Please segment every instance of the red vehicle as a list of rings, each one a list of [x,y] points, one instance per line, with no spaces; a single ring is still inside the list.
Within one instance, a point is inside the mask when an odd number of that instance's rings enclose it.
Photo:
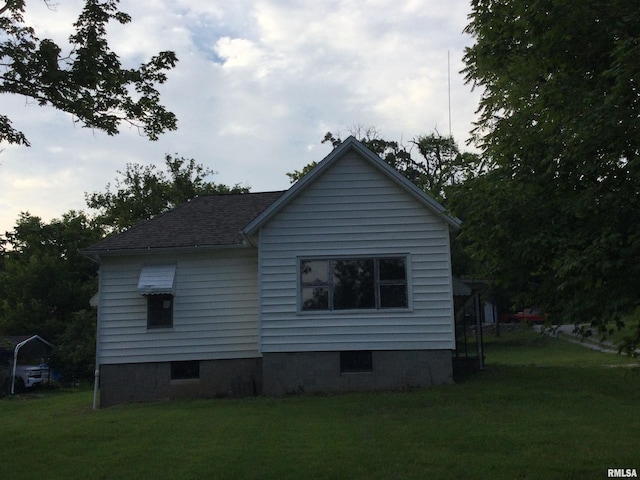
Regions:
[[[524,323],[545,323],[548,317],[548,314],[544,313],[539,309],[535,308],[525,308],[524,310],[517,313],[511,313],[502,315],[502,323],[511,323],[515,322]]]

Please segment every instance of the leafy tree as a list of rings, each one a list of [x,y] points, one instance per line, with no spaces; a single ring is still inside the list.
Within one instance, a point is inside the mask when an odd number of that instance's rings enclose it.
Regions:
[[[155,86],[166,81],[166,71],[174,67],[178,59],[173,52],[163,51],[136,69],[124,69],[117,54],[110,49],[106,37],[107,24],[112,20],[122,24],[130,23],[131,17],[117,9],[118,0],[86,0],[82,11],[74,26],[75,31],[69,38],[72,50],[67,53],[51,39],[39,39],[34,28],[25,24],[24,17],[26,2],[22,0],[6,0],[0,7],[0,28],[5,37],[0,43],[0,93],[17,94],[33,99],[40,105],[48,105],[73,115],[83,126],[102,130],[111,135],[118,133],[118,127],[122,121],[132,124],[154,141],[163,130],[176,130],[176,117],[159,103],[159,93]],[[23,132],[15,129],[7,116],[0,114],[0,141],[29,146],[29,142]],[[44,0],[51,9],[53,4]]]
[[[237,185],[232,187],[207,181],[207,177],[217,173],[192,160],[166,154],[165,161],[165,171],[161,171],[155,166],[142,166],[138,164],[128,164],[125,172],[117,172],[121,177],[116,179],[114,192],[109,183],[106,187],[106,191],[102,193],[96,192],[85,195],[88,207],[98,211],[97,221],[108,231],[120,232],[133,226],[137,223],[169,210],[200,195],[219,193],[247,193],[248,188]]]
[[[452,137],[444,137],[437,133],[417,136],[406,145],[393,141],[382,139],[378,131],[372,127],[364,128],[360,126],[352,128],[351,133],[368,148],[378,155],[387,163],[416,185],[439,201],[443,202],[447,195],[447,189],[476,174],[482,167],[479,156],[468,152],[460,152],[456,142]],[[287,174],[293,183],[309,172],[317,163],[313,162],[299,171],[295,171]],[[342,139],[328,131],[321,143],[331,143],[334,148],[342,143]]]
[[[2,254],[2,268],[0,276],[0,329],[5,333],[23,334],[34,331],[51,340],[58,332],[58,328],[71,313],[88,307],[89,298],[95,293],[96,285],[94,281],[97,269],[96,265],[82,254],[82,249],[99,240],[102,232],[82,213],[71,211],[60,219],[56,219],[47,224],[40,219],[27,213],[21,214],[13,231],[5,234],[0,240],[4,247]]]
[[[62,374],[63,381],[70,381],[74,379],[89,379],[93,377],[95,364],[97,313],[95,309],[85,309],[73,313],[67,320],[65,327],[56,337],[51,363],[53,368],[59,370]]]
[[[465,55],[467,81],[483,89],[474,136],[485,157],[491,160],[493,171],[469,182],[466,196],[460,203],[468,241],[493,277],[513,292],[521,292],[523,301],[546,306],[556,319],[591,323],[600,333],[608,332],[611,322],[617,323],[640,305],[640,205],[640,91],[640,10],[635,3],[624,0],[587,0],[577,3],[554,0],[472,0],[470,22],[465,31],[476,39]]]
[[[441,136],[438,132],[426,135],[420,135],[410,142],[418,149],[419,156],[417,161],[411,160],[415,178],[408,177],[424,191],[429,193],[439,201],[444,202],[451,193],[453,187],[477,175],[483,168],[480,157],[476,154],[469,152],[461,152],[453,137],[449,136]]]
[[[295,170],[291,172],[286,173],[290,180],[292,184],[298,181],[313,169],[318,163],[317,161],[313,161],[306,165],[300,170]]]
[[[95,326],[87,328],[84,335],[77,335],[75,330],[77,323],[75,319],[79,311],[84,318],[92,318],[95,325],[95,312],[89,307],[89,300],[97,288],[97,265],[82,254],[82,250],[100,239],[103,231],[90,221],[84,213],[71,211],[47,224],[37,217],[25,213],[20,216],[14,229],[0,238],[1,249],[0,255],[0,333],[13,335],[32,334],[41,335],[62,350],[80,350],[86,353],[81,361],[77,355],[76,361],[86,364],[92,364],[95,347]],[[67,364],[68,356],[60,355],[58,367],[78,369],[73,365]]]

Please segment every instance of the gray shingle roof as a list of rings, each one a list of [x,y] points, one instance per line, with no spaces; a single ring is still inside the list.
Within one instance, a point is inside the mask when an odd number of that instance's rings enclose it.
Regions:
[[[161,215],[140,223],[125,232],[111,236],[85,250],[88,255],[122,252],[130,250],[239,245],[243,243],[242,229],[258,215],[281,196],[285,192],[276,192],[209,195],[198,197]]]

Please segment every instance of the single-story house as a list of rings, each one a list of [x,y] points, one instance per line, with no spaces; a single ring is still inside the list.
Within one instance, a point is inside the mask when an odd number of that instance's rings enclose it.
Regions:
[[[100,379],[100,406],[108,406],[125,402],[199,396],[279,395],[296,392],[337,392],[355,390],[378,390],[442,384],[452,382],[452,351],[455,347],[453,288],[450,253],[450,232],[460,228],[458,219],[351,136],[287,191],[203,196],[90,247],[86,252],[99,262],[97,373]]]

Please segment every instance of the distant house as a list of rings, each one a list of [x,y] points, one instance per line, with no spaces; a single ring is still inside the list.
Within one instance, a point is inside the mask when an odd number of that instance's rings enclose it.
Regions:
[[[452,351],[455,347],[453,293],[450,254],[450,231],[459,228],[459,221],[446,213],[445,209],[351,136],[287,191],[201,197],[89,248],[86,253],[99,260],[97,365],[100,373],[100,405],[107,406],[125,402],[199,396],[268,394],[277,395],[293,392],[336,392],[352,390],[377,390],[450,383],[452,379]]]

